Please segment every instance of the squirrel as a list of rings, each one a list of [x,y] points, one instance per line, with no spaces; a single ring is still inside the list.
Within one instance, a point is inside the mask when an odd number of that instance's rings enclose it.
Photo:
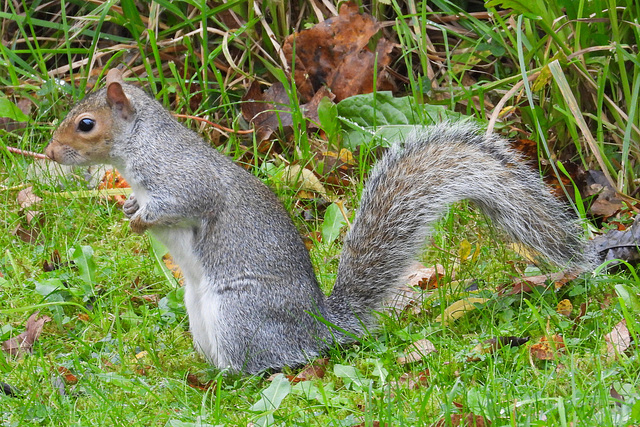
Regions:
[[[253,374],[286,366],[297,367],[319,356],[332,345],[350,342],[376,326],[376,311],[381,311],[422,249],[434,223],[447,211],[449,204],[468,198],[514,239],[538,250],[556,265],[580,271],[592,269],[594,260],[577,219],[548,190],[537,175],[501,137],[481,135],[475,124],[447,122],[420,129],[390,147],[373,168],[363,190],[359,208],[343,246],[335,284],[331,296],[325,296],[318,285],[308,251],[290,217],[277,197],[263,182],[206,143],[199,135],[178,122],[158,101],[137,86],[125,83],[120,70],[111,68],[106,77],[106,87],[92,93],[74,106],[53,134],[45,152],[50,159],[63,164],[78,165],[109,163],[118,169],[133,189],[123,208],[133,232],[142,234],[146,229],[164,243],[183,272],[185,283],[185,303],[195,347],[217,368]]]

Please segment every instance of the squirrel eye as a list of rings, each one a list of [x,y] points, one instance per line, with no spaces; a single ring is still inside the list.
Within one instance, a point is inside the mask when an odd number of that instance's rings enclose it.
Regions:
[[[82,118],[78,123],[77,129],[83,132],[87,132],[91,131],[94,127],[95,125],[95,120],[88,118]]]

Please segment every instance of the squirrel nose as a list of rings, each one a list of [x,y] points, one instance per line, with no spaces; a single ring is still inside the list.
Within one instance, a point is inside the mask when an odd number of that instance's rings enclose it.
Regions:
[[[44,154],[50,159],[55,161],[55,155],[52,146],[54,142],[52,139],[46,147],[45,146]]]

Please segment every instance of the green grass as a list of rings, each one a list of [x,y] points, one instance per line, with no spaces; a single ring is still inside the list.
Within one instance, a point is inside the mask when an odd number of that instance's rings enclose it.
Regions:
[[[280,2],[264,2],[256,12],[253,2],[237,0],[219,5],[181,1],[87,3],[73,0],[57,4],[35,2],[25,13],[23,4],[5,1],[0,13],[6,43],[0,44],[0,96],[15,102],[24,97],[33,101],[26,128],[0,129],[0,196],[2,203],[0,270],[0,342],[23,331],[26,320],[35,310],[50,317],[31,354],[17,358],[0,351],[0,380],[19,390],[19,397],[0,396],[0,425],[325,425],[427,425],[459,413],[472,413],[492,421],[492,425],[632,425],[640,423],[640,373],[637,344],[640,283],[632,266],[610,274],[582,277],[557,290],[538,288],[526,295],[500,296],[497,288],[524,274],[536,273],[502,241],[500,234],[466,203],[458,204],[439,224],[424,253],[425,265],[440,264],[459,282],[478,284],[476,291],[447,281],[424,301],[418,314],[382,315],[381,329],[353,345],[331,350],[325,378],[295,384],[258,377],[229,376],[214,369],[193,351],[179,286],[158,260],[160,254],[149,237],[132,234],[119,206],[96,195],[69,196],[69,191],[87,191],[83,169],[65,179],[34,175],[31,158],[6,152],[4,145],[41,153],[58,121],[87,90],[102,81],[105,68],[125,61],[139,82],[174,112],[202,117],[236,130],[246,127],[239,114],[242,96],[251,79],[283,83],[291,91],[278,50],[295,22],[299,29],[319,22],[315,11]],[[395,25],[384,30],[403,46],[391,67],[407,79],[394,95],[394,101],[408,94],[410,102],[393,104],[401,111],[410,104],[422,123],[432,114],[473,116],[484,124],[501,112],[490,107],[502,104],[511,113],[499,116],[495,129],[506,136],[531,138],[539,144],[540,166],[555,165],[555,160],[572,160],[586,169],[606,169],[619,192],[635,196],[638,186],[640,65],[637,58],[639,6],[631,0],[577,1],[561,10],[554,2],[493,2],[487,7],[516,7],[514,14],[493,14],[493,22],[447,1],[433,2],[439,16],[465,15],[461,21],[437,20],[421,1],[374,2],[369,11]],[[275,188],[304,236],[321,233],[328,201],[303,199],[278,174],[288,161],[319,170],[323,160],[313,156],[328,147],[321,134],[310,131],[297,115],[295,141],[282,138],[265,149],[257,141],[233,134],[224,136],[191,120],[187,123]],[[368,136],[368,126],[349,127],[347,118],[373,123],[347,101],[328,111],[328,121],[321,124],[335,145],[361,139],[350,184],[338,186],[350,214],[355,210],[363,181],[377,154],[378,140]],[[315,238],[311,254],[324,290],[329,292],[335,278],[341,242],[321,243]],[[635,343],[619,358],[607,358],[605,336],[624,318]],[[445,327],[434,320],[454,302],[471,296],[488,298],[485,304]],[[531,359],[530,345],[555,334],[562,334],[567,349],[553,361]],[[475,345],[496,336],[531,337],[529,344],[504,348],[470,362]],[[27,224],[16,194],[29,185],[42,198],[38,225]],[[438,351],[411,365],[400,365],[396,360],[412,342],[427,337]],[[413,388],[397,383],[403,374],[429,371],[425,382]],[[37,243],[25,243],[13,233],[18,226],[40,232]],[[64,262],[76,261],[51,272],[42,268],[56,249]],[[562,299],[570,299],[574,308],[569,318],[555,310]],[[479,255],[459,261],[467,243]],[[78,379],[65,382],[64,368]],[[623,397],[624,403],[612,398],[612,388]],[[424,103],[446,107],[436,113]],[[198,389],[189,375],[208,387]],[[587,311],[576,321],[582,303]],[[527,85],[520,82],[538,72]]]

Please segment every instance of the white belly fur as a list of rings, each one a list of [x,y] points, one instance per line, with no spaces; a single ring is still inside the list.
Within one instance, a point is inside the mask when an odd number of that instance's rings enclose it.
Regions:
[[[201,261],[194,251],[193,232],[191,228],[175,227],[155,227],[150,230],[155,237],[166,246],[173,258],[180,268],[185,280],[185,304],[189,319],[190,330],[192,334],[195,348],[204,355],[213,364],[221,368],[228,366],[228,361],[218,344],[219,340],[220,309],[219,302],[210,291],[212,287],[204,275],[204,271]],[[139,189],[133,189],[139,204],[143,206],[148,198],[146,192]]]

